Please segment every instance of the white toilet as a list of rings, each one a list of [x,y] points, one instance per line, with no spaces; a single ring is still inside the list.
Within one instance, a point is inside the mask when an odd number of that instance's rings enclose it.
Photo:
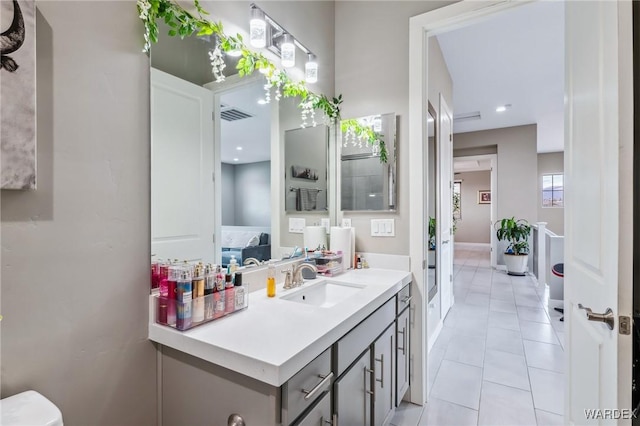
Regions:
[[[58,407],[39,393],[33,390],[29,390],[13,396],[0,400],[0,425],[5,426],[63,426],[62,414]]]

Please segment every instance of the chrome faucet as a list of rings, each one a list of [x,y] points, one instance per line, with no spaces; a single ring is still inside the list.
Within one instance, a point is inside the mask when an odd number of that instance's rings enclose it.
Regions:
[[[243,263],[244,266],[249,266],[247,265],[253,264],[260,267],[261,263],[258,259],[251,257],[244,260]]]
[[[304,282],[304,278],[302,275],[302,270],[306,268],[309,269],[315,273],[317,273],[317,267],[310,263],[300,263],[294,268],[293,273],[293,278],[292,287],[301,286]]]

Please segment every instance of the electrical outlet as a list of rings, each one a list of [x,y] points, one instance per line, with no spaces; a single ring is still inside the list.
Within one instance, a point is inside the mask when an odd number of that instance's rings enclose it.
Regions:
[[[342,227],[351,227],[352,225],[351,219],[349,218],[343,218],[342,221]]]

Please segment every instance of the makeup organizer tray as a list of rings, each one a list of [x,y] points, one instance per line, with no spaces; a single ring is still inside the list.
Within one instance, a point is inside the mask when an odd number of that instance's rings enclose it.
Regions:
[[[248,307],[248,285],[234,286],[232,291],[227,290],[213,293],[203,296],[195,298],[189,301],[182,302],[176,299],[157,295],[154,302],[156,315],[156,323],[170,327],[180,331],[186,331],[198,326],[204,324],[217,320],[226,316],[243,310]]]

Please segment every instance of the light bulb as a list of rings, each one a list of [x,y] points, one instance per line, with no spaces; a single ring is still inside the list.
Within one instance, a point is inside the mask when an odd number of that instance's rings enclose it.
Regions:
[[[250,33],[250,43],[252,47],[259,48],[264,48],[266,45],[266,25],[265,16],[264,12],[256,7],[251,8]]]
[[[286,68],[295,67],[295,48],[293,36],[287,33],[283,34],[283,40],[280,47],[281,51],[281,65]]]
[[[308,83],[316,83],[318,79],[318,64],[316,60],[316,56],[310,53],[308,56],[308,60],[305,65],[305,81]]]

